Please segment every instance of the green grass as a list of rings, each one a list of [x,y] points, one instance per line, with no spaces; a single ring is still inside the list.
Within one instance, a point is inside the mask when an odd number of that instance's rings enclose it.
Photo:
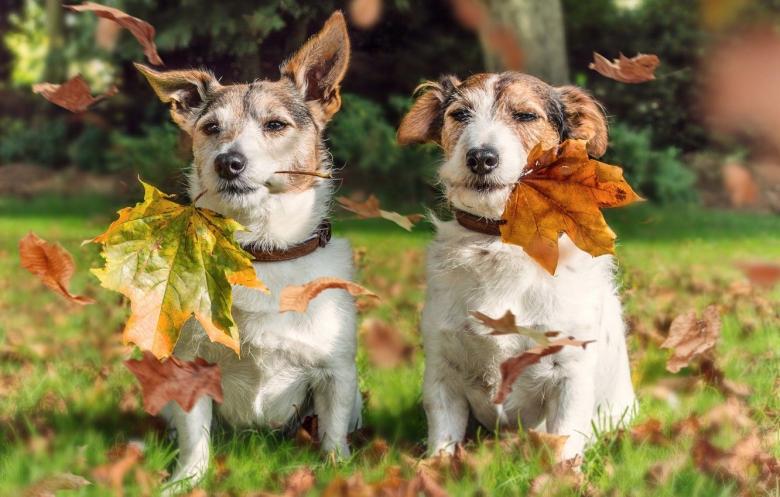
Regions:
[[[113,217],[114,201],[99,197],[78,199],[45,197],[34,200],[0,199],[0,383],[0,495],[19,495],[28,484],[55,472],[72,472],[92,479],[92,469],[106,462],[111,448],[134,439],[145,443],[143,469],[153,474],[172,469],[176,450],[156,421],[140,409],[135,381],[121,364],[128,351],[121,346],[120,329],[128,311],[116,294],[101,290],[86,269],[98,263],[96,247],[80,247],[81,241],[99,233]],[[776,217],[708,211],[687,207],[661,209],[646,205],[610,212],[610,223],[619,235],[618,255],[626,313],[634,326],[663,331],[677,313],[717,302],[726,310],[718,357],[727,377],[749,385],[753,392],[747,401],[773,452],[778,453],[778,400],[776,380],[780,367],[780,325],[777,318],[778,289],[761,295],[771,310],[760,313],[753,298],[740,299],[730,295],[728,286],[743,279],[733,263],[750,260],[780,260],[780,219]],[[366,442],[358,443],[352,459],[338,466],[323,461],[315,451],[263,429],[236,432],[219,426],[214,432],[213,465],[202,487],[211,494],[242,495],[253,490],[280,491],[283,477],[302,464],[315,468],[319,491],[335,476],[362,472],[367,481],[381,480],[390,466],[399,465],[406,476],[414,472],[402,454],[418,455],[425,442],[425,420],[419,397],[423,358],[419,349],[408,366],[381,370],[371,366],[363,349],[359,354],[362,388],[369,395],[364,417],[370,438],[384,438],[392,450],[379,462],[373,460]],[[393,323],[413,344],[419,344],[418,325],[420,304],[424,296],[423,249],[433,234],[425,223],[409,234],[382,220],[344,220],[335,222],[337,236],[346,236],[360,252],[360,280],[385,297],[380,306],[363,313]],[[657,487],[646,476],[651,465],[691,451],[691,437],[675,437],[663,446],[633,442],[630,437],[606,434],[589,450],[584,470],[587,481],[603,494],[642,496],[735,496],[739,489],[698,472],[689,457],[683,468]],[[486,442],[494,436],[479,429],[468,448],[486,464],[478,473],[445,482],[451,496],[524,496],[533,478],[543,470],[539,454],[531,450],[505,452]],[[642,403],[638,423],[652,417],[663,420],[666,430],[675,421],[696,413],[703,413],[724,399],[714,388],[699,385],[673,402],[651,396],[648,389],[658,381],[673,376],[664,370],[667,354],[638,333],[629,336],[634,379]],[[71,286],[74,291],[98,299],[97,305],[76,308],[53,295],[18,266],[17,242],[29,230],[64,245],[76,258],[78,269]],[[60,495],[112,496],[108,487],[98,484]],[[125,481],[125,496],[146,495],[131,474]],[[723,435],[726,446],[739,434],[730,428]]]

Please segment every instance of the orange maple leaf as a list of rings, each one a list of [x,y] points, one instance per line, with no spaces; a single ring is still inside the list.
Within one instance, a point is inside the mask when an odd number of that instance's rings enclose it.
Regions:
[[[551,274],[555,274],[558,258],[558,240],[561,233],[566,233],[578,248],[595,256],[614,253],[614,243],[616,236],[607,224],[601,212],[600,208],[626,206],[641,199],[624,179],[621,168],[591,159],[587,156],[586,142],[582,140],[566,140],[558,146],[545,151],[539,144],[529,154],[526,172],[519,180],[506,205],[502,218],[505,222],[500,227],[502,241],[520,246]]]

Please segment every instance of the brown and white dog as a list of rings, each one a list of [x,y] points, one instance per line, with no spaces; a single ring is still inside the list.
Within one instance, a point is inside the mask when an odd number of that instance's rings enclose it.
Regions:
[[[189,322],[174,352],[186,360],[198,356],[221,365],[224,400],[218,411],[231,425],[291,429],[309,412],[317,415],[322,450],[344,457],[350,454],[346,435],[360,425],[362,404],[355,365],[356,341],[356,313],[353,299],[345,292],[327,292],[311,303],[306,313],[279,313],[279,295],[284,286],[302,284],[322,276],[353,279],[352,252],[347,240],[329,240],[329,225],[326,221],[332,195],[332,183],[317,177],[286,174],[278,171],[330,171],[331,164],[322,135],[325,125],[340,108],[339,86],[347,68],[350,49],[345,20],[339,11],[301,49],[281,65],[281,77],[276,81],[261,80],[249,84],[221,85],[211,73],[198,70],[159,72],[137,65],[162,101],[170,104],[173,120],[192,137],[194,158],[189,178],[190,195],[200,205],[240,221],[248,230],[237,235],[238,241],[256,255],[255,271],[272,292],[270,296],[242,287],[234,287],[233,313],[241,335],[241,358],[223,346],[210,342],[196,321]],[[204,396],[188,414],[172,402],[166,407],[167,415],[178,434],[179,457],[169,494],[196,483],[208,468],[212,401]]]
[[[476,74],[461,82],[452,76],[422,85],[423,92],[403,120],[397,133],[400,144],[434,142],[440,145],[445,157],[438,174],[449,203],[456,211],[456,221],[437,222],[437,236],[429,249],[427,263],[427,296],[421,324],[426,358],[423,394],[429,429],[428,452],[450,451],[463,440],[470,412],[485,427],[519,425],[568,436],[562,455],[565,460],[582,454],[593,433],[593,424],[606,429],[629,419],[633,412],[634,399],[625,340],[625,329],[614,279],[614,262],[610,255],[594,258],[578,249],[565,234],[559,241],[561,256],[555,276],[550,275],[518,246],[502,243],[496,229],[508,197],[523,171],[530,151],[538,142],[549,148],[568,138],[587,139],[590,155],[601,156],[607,147],[607,122],[600,105],[584,91],[573,86],[553,87],[534,77],[516,72]],[[500,363],[534,346],[532,339],[519,336],[490,336],[490,330],[469,315],[472,310],[496,317],[511,309],[521,325],[559,331],[583,340],[597,340],[585,350],[569,347],[528,368],[515,383],[513,391],[501,407],[492,403],[500,382]]]

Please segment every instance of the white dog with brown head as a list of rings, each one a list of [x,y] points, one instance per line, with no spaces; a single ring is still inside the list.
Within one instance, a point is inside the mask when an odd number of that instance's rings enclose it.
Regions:
[[[331,166],[323,138],[323,128],[340,107],[339,85],[347,69],[350,49],[345,20],[339,11],[328,20],[322,30],[281,66],[281,79],[256,81],[249,84],[221,85],[211,73],[198,70],[159,72],[137,65],[162,101],[170,104],[173,120],[192,137],[194,157],[188,188],[197,205],[236,219],[249,230],[238,234],[238,241],[254,255],[257,275],[271,290],[270,296],[245,287],[233,287],[233,313],[241,335],[241,358],[221,345],[211,343],[197,323],[190,320],[174,352],[186,360],[198,356],[221,365],[224,398],[218,412],[233,425],[294,429],[305,414],[317,414],[322,450],[344,457],[350,454],[346,435],[360,425],[362,402],[358,388],[356,365],[356,314],[353,299],[345,292],[328,292],[313,300],[306,313],[279,313],[279,295],[282,288],[326,276],[353,279],[352,252],[346,240],[331,239],[327,217],[332,195],[332,184],[317,176],[279,172],[327,173]],[[179,458],[170,489],[175,492],[198,482],[208,467],[212,401],[204,396],[188,414],[175,404],[167,405],[167,415],[178,433]]]
[[[607,147],[607,122],[601,107],[584,91],[572,86],[553,87],[534,77],[514,72],[499,74],[476,74],[462,82],[452,76],[422,85],[422,91],[397,131],[400,144],[434,142],[441,146],[445,157],[438,174],[448,201],[456,212],[456,220],[437,223],[437,236],[428,252],[427,271],[428,290],[421,324],[426,358],[423,395],[429,428],[428,447],[431,454],[452,450],[464,437],[470,412],[485,427],[523,426],[568,436],[562,455],[565,460],[582,454],[593,433],[592,424],[607,428],[630,418],[634,403],[620,302],[617,296],[612,256],[593,257],[578,249],[565,234],[560,240],[560,258],[556,275],[551,275],[517,246],[501,243],[498,227],[507,199],[523,172],[529,151],[540,142],[547,149],[568,138],[587,139],[590,154],[600,157]],[[528,368],[513,385],[513,391],[501,407],[492,403],[500,384],[500,363],[536,345],[531,339],[520,336],[490,336],[490,330],[469,315],[475,310],[497,318],[508,310],[513,311],[520,325],[561,332],[582,340],[596,340],[585,349],[568,347]]]

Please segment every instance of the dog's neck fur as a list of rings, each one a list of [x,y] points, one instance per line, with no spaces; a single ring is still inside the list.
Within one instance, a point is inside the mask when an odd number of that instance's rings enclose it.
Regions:
[[[236,233],[236,240],[243,245],[252,245],[261,250],[287,249],[308,239],[328,214],[330,206],[333,188],[329,181],[318,179],[316,183],[305,190],[276,193],[269,193],[259,205],[251,204],[237,206],[224,203],[218,194],[210,192],[203,193],[197,202],[197,207],[204,207],[236,220],[248,230]],[[189,180],[189,190],[191,198],[195,198],[203,192],[196,174],[191,174]]]

